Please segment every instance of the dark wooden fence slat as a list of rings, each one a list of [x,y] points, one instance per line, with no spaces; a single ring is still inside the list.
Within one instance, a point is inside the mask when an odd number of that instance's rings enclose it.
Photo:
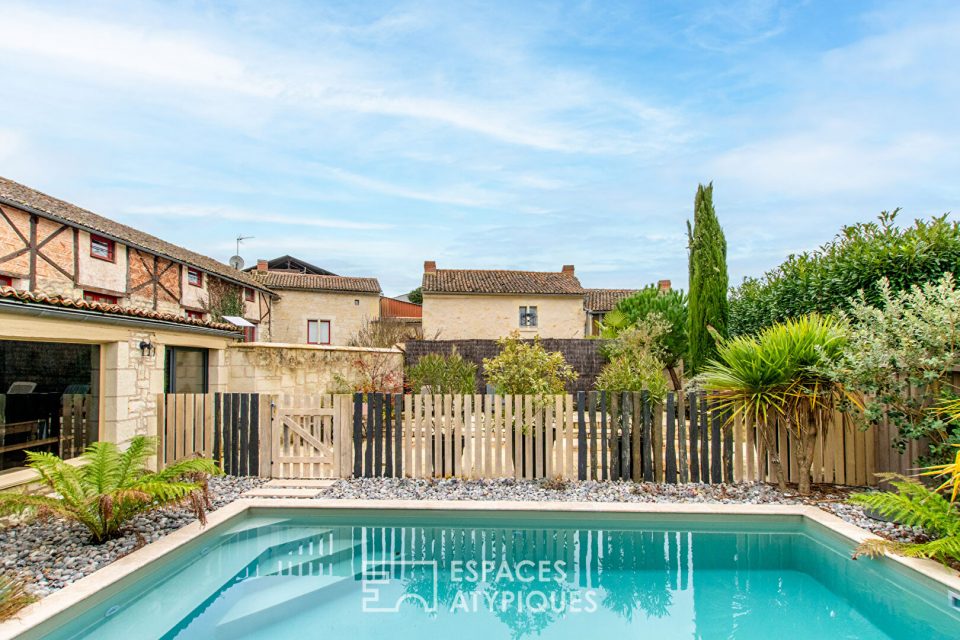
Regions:
[[[250,466],[250,475],[259,475],[260,471],[260,449],[261,435],[260,412],[260,394],[250,394],[250,403],[251,429],[249,462]]]
[[[375,455],[376,450],[374,442],[376,437],[377,423],[377,413],[379,394],[377,393],[368,394],[366,432],[367,436],[364,477],[373,477],[376,475],[374,471],[376,462]]]
[[[688,432],[690,482],[696,483],[700,482],[698,445],[699,439],[699,425],[698,421],[699,413],[699,404],[695,393],[689,393],[687,403],[690,420],[690,424]]]
[[[698,396],[700,411],[700,477],[702,482],[707,483],[711,483],[710,466],[710,457],[709,444],[711,432],[709,414],[705,396],[699,393]]]
[[[621,421],[619,409],[620,405],[620,394],[615,392],[608,395],[610,407],[611,425],[610,441],[611,445],[610,459],[611,477],[614,479],[621,479],[620,446]]]
[[[587,461],[586,428],[586,424],[584,411],[585,407],[586,395],[583,391],[577,391],[578,435],[578,480],[587,480],[586,471]]]
[[[222,447],[222,412],[221,408],[222,398],[222,393],[214,393],[214,409],[213,450],[213,459],[221,463]],[[167,421],[171,417],[167,415]]]
[[[250,394],[238,394],[238,401],[240,406],[239,413],[239,418],[237,425],[239,436],[237,475],[249,475],[250,420],[249,409]]]
[[[621,396],[621,402],[620,411],[622,427],[621,438],[621,479],[628,480],[632,478],[632,460],[633,454],[631,445],[633,440],[633,429],[634,425],[631,419],[631,411],[632,401],[630,392],[623,392]]]
[[[672,484],[677,482],[677,464],[676,445],[675,441],[676,435],[676,399],[673,392],[668,392],[666,400],[666,415],[665,436],[666,440],[665,453],[665,481]]]
[[[734,435],[732,425],[726,424],[729,414],[725,412],[720,416],[723,441],[723,457],[724,481],[730,483],[734,482],[734,466],[733,462],[734,450]]]
[[[721,445],[721,434],[720,413],[715,407],[711,409],[711,480],[714,484],[723,482],[723,469]]]
[[[383,441],[384,457],[383,471],[379,474],[389,477],[393,477],[393,441],[392,437],[393,419],[393,398],[392,394],[385,394],[384,421]]]
[[[363,477],[362,436],[363,412],[363,393],[354,393],[353,431],[354,455],[354,464],[353,477]]]
[[[224,472],[229,475],[236,475],[234,457],[234,452],[235,448],[234,441],[234,430],[232,429],[233,419],[233,394],[228,393],[223,395],[223,409],[221,426],[223,435],[223,446]]]
[[[589,460],[588,479],[597,479],[597,421],[596,417],[597,391],[590,391],[588,394],[589,418],[589,447],[590,455]]]
[[[643,431],[643,456],[644,460],[643,469],[643,480],[651,483],[654,479],[654,469],[653,456],[659,453],[654,451],[653,447],[652,428],[652,402],[648,390],[641,392]]]
[[[393,470],[396,477],[403,477],[403,437],[402,433],[403,427],[403,415],[402,417],[404,397],[403,394],[396,394],[394,398],[394,407],[395,429],[394,433],[395,441],[395,457]]]
[[[643,475],[645,452],[642,399],[641,394],[633,391],[630,395],[631,402],[630,410],[632,430],[631,437],[631,479],[637,482],[643,481]]]
[[[601,477],[604,481],[609,480],[609,468],[608,461],[609,451],[607,427],[608,429],[608,404],[606,391],[600,391],[600,412],[601,419],[600,438],[601,442],[600,453]]]

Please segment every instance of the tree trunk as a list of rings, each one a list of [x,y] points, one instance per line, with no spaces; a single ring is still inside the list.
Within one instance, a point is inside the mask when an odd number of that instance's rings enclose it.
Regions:
[[[776,448],[775,438],[771,438],[770,427],[766,424],[758,424],[757,427],[758,434],[763,438],[766,449],[770,457],[770,463],[780,491],[784,492],[787,490],[785,478],[777,447]]]

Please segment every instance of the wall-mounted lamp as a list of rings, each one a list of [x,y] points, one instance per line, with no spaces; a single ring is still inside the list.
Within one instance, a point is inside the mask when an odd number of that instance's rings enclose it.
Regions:
[[[143,357],[153,356],[155,353],[155,348],[153,344],[148,340],[142,340],[139,345],[139,349],[140,349]]]
[[[354,302],[355,305],[359,307],[360,301],[359,299],[355,299]]]

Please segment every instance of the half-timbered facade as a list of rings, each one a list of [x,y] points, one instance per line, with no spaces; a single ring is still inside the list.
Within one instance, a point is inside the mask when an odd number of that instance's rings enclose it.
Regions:
[[[228,347],[242,340],[268,339],[274,293],[254,278],[229,266],[6,179],[0,178],[0,489],[28,481],[30,472],[22,468],[25,450],[49,451],[67,458],[77,456],[91,441],[104,440],[121,443],[138,434],[155,435],[158,411],[156,397],[162,393],[201,393],[227,389],[230,365]],[[223,300],[242,301],[242,312]],[[241,315],[246,322],[221,317]]]
[[[219,292],[235,289],[242,291],[245,319],[258,326],[259,337],[269,336],[269,317],[272,295],[268,289],[248,274],[209,258],[6,179],[0,177],[0,286],[104,303],[176,314],[201,321],[210,319],[210,310]]]

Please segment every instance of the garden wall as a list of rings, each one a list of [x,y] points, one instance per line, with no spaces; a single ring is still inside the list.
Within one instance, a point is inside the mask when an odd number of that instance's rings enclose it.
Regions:
[[[542,339],[541,344],[549,351],[559,351],[579,375],[577,379],[567,385],[567,392],[594,390],[594,383],[602,367],[607,361],[599,351],[604,341],[593,339]],[[478,366],[476,389],[479,394],[485,392],[485,384],[482,378],[482,359],[496,356],[499,352],[496,340],[485,339],[473,340],[423,340],[407,342],[404,346],[404,360],[406,367],[415,364],[425,355],[434,353],[448,355],[455,347],[462,357]]]
[[[227,350],[230,378],[229,391],[237,393],[296,394],[323,394],[348,391],[340,381],[353,385],[360,383],[365,374],[371,374],[379,380],[391,380],[396,387],[383,390],[399,390],[403,374],[403,353],[397,349],[364,348],[336,346],[272,343],[237,343]]]

